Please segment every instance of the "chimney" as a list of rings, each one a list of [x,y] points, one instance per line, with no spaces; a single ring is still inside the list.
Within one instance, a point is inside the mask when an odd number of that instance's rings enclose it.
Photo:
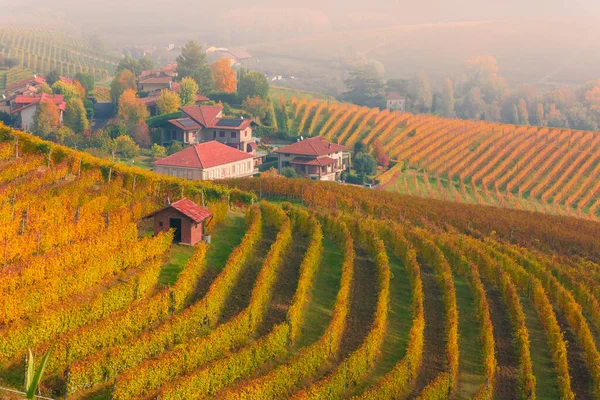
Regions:
[[[331,143],[329,143],[328,146],[329,149],[331,149]]]

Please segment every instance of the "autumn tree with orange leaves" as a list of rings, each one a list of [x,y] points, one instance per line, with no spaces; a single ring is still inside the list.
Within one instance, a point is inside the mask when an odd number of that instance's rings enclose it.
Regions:
[[[57,129],[60,123],[60,111],[57,105],[51,101],[44,101],[39,103],[39,104],[33,118],[34,122],[33,128],[33,132],[42,138],[46,138],[51,133]]]
[[[215,91],[231,93],[235,92],[237,89],[237,84],[236,73],[231,67],[230,60],[224,58],[218,61],[217,61],[211,65]]]
[[[149,116],[149,112],[144,104],[137,96],[135,90],[127,88],[119,98],[118,119],[127,125],[128,132],[133,133],[139,124]]]

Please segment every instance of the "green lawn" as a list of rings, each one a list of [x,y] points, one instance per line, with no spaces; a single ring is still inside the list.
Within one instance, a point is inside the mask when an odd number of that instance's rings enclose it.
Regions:
[[[163,265],[159,278],[159,282],[164,286],[172,286],[177,280],[179,275],[195,251],[195,248],[191,246],[172,244],[169,254],[169,262]]]
[[[557,376],[547,340],[546,333],[542,325],[533,303],[529,298],[525,297],[520,298],[526,318],[526,326],[529,333],[531,358],[533,366],[533,373],[536,378],[536,394],[538,399],[558,399],[559,397]]]
[[[322,257],[319,270],[316,276],[313,288],[311,293],[311,297],[304,321],[302,335],[297,346],[302,347],[308,345],[316,341],[324,332],[326,327],[331,319],[336,298],[340,286],[341,274],[341,268],[343,261],[343,254],[337,243],[336,243],[324,233]]]
[[[242,238],[245,233],[245,220],[242,213],[230,213],[228,220],[223,224],[216,228],[212,235],[212,243],[207,251],[206,260],[210,272],[217,273],[222,269],[233,249],[240,243]],[[169,262],[163,266],[159,279],[160,283],[166,286],[173,285],[189,260],[194,252],[194,247],[174,244],[171,248],[169,256]]]
[[[462,399],[471,399],[485,379],[484,374],[482,349],[480,337],[481,326],[477,316],[474,296],[471,287],[464,277],[458,275],[454,275],[454,283],[456,294],[459,317],[459,349],[460,355],[459,390],[457,398]]]

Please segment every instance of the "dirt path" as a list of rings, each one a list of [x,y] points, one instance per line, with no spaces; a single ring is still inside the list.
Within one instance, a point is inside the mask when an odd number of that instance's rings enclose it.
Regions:
[[[378,290],[377,285],[376,272],[374,264],[368,257],[365,251],[357,247],[355,261],[355,268],[350,310],[348,317],[347,325],[341,345],[341,357],[345,358],[362,344],[370,329],[374,319],[374,315],[376,307]]]
[[[446,352],[446,345],[447,341],[446,332],[446,315],[442,292],[435,278],[434,272],[431,267],[424,266],[420,259],[421,267],[421,276],[423,284],[424,300],[425,326],[424,335],[425,339],[424,344],[423,366],[416,383],[414,395],[418,395],[425,386],[443,372],[447,363]]]
[[[280,267],[271,302],[264,321],[258,332],[258,337],[268,334],[275,325],[284,322],[286,318],[287,312],[292,303],[298,282],[300,266],[303,260],[308,244],[308,236],[294,232],[291,246],[287,254],[285,254],[283,263]]]
[[[496,288],[486,287],[486,291],[487,299],[489,304],[491,317],[494,329],[494,338],[496,346],[497,369],[495,387],[495,399],[513,399],[517,398],[518,390],[519,363],[518,352],[514,338],[514,334],[509,317],[507,309],[503,301],[500,291]]]
[[[567,343],[567,353],[569,368],[569,372],[571,379],[571,387],[577,399],[590,399],[594,398],[592,384],[593,380],[588,369],[583,351],[576,338],[574,333],[570,328],[564,316],[557,311],[555,306],[556,317],[562,332],[564,333],[564,339]]]

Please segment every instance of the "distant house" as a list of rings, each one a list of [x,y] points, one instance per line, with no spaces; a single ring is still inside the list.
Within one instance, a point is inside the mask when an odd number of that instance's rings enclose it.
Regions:
[[[323,137],[314,137],[299,141],[290,145],[274,150],[278,157],[278,165],[280,172],[282,168],[291,167],[300,175],[314,180],[327,180],[331,181],[339,179],[341,172],[345,170],[350,163],[351,154],[346,147],[336,144],[328,142]]]
[[[60,120],[62,121],[63,113],[66,107],[66,103],[63,95],[42,93],[38,95],[17,95],[11,103],[11,112],[16,119],[15,127],[29,132],[32,128],[34,123],[34,116],[40,103],[45,102],[52,102],[57,105],[60,111]]]
[[[5,93],[7,98],[8,98],[17,94],[24,94],[25,92],[36,93],[37,89],[33,90],[33,89],[46,82],[44,77],[35,75],[32,76],[32,77],[13,83],[5,88]]]
[[[255,156],[238,150],[231,147],[215,141],[211,141],[206,143],[196,144],[188,147],[176,153],[154,162],[154,171],[158,173],[190,180],[215,180],[229,178],[236,178],[252,176],[257,173]]]
[[[178,141],[184,144],[192,144],[208,142],[215,140],[228,146],[248,153],[255,154],[257,147],[256,140],[253,136],[253,128],[254,122],[249,119],[230,119],[222,117],[223,106],[214,106],[196,105],[192,106],[181,107],[182,114],[181,118],[170,120],[168,124],[162,131],[162,140],[163,144],[174,141]]]
[[[392,93],[388,93],[386,97],[387,103],[387,109],[391,111],[394,111],[405,112],[406,101],[405,97],[398,93],[394,92]]]
[[[140,75],[138,79],[138,89],[141,91],[153,92],[154,91],[159,91],[163,89],[171,89],[173,82],[173,75],[163,71],[152,71],[145,74]]]
[[[224,48],[209,47],[206,51],[210,56],[211,59],[216,60],[225,58],[229,60],[232,65],[239,65],[244,61],[252,58],[252,56],[247,50],[239,48],[234,48],[230,49]]]
[[[193,246],[198,243],[203,239],[203,233],[212,219],[212,212],[188,199],[184,199],[168,204],[167,206],[144,217],[144,219],[154,218],[154,234],[157,235],[162,232],[167,232],[172,228],[174,231],[174,242]]]

